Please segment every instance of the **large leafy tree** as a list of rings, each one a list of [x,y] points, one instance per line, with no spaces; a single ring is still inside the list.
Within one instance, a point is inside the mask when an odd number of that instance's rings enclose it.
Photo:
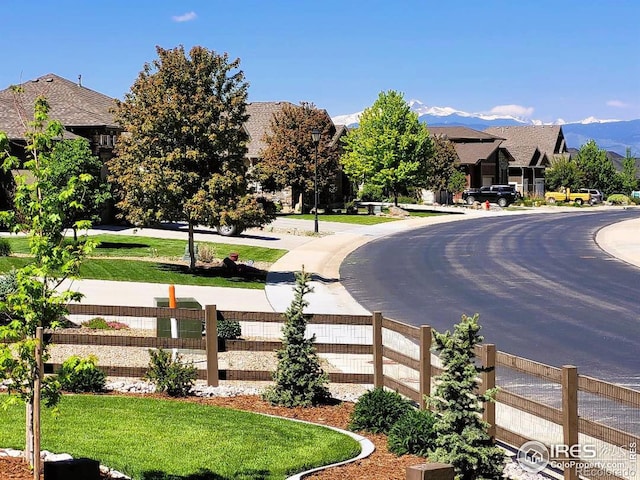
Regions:
[[[345,173],[356,183],[381,187],[390,192],[397,206],[398,195],[412,187],[424,187],[428,184],[429,172],[429,159],[431,155],[432,145],[426,126],[419,122],[417,114],[413,113],[401,94],[395,91],[389,91],[380,93],[373,105],[365,110],[360,118],[360,125],[345,137],[344,154],[341,158]]]
[[[334,143],[335,128],[326,111],[317,108],[311,103],[303,103],[299,105],[284,104],[281,110],[275,113],[264,136],[266,147],[261,153],[262,158],[256,167],[254,173],[257,179],[265,190],[275,191],[291,186],[294,200],[299,193],[313,195],[315,172],[315,146],[312,140],[311,131],[317,129],[321,134],[318,150],[318,190],[321,191],[334,182],[339,170],[338,153],[339,146]]]
[[[103,164],[100,159],[92,154],[88,141],[82,138],[56,142],[51,152],[50,173],[50,185],[52,189],[52,194],[65,188],[71,178],[89,174],[88,181],[84,183],[83,190],[75,190],[75,198],[68,199],[68,203],[62,205],[63,223],[65,228],[72,228],[74,232],[74,239],[77,235],[77,231],[74,227],[76,220],[89,219],[93,222],[98,222],[106,206],[106,202],[111,198],[109,183],[102,177],[102,170]],[[71,207],[72,202],[76,203]]]
[[[18,158],[9,155],[7,136],[0,131],[0,156],[5,170],[21,168],[28,170],[30,175],[17,175],[13,210],[0,212],[0,221],[13,232],[26,234],[33,262],[17,271],[14,286],[0,301],[0,314],[4,318],[0,323],[0,380],[8,379],[9,395],[1,398],[2,403],[20,399],[26,403],[26,430],[25,457],[33,466],[40,453],[38,449],[39,439],[34,432],[41,393],[47,405],[55,405],[59,398],[59,388],[55,381],[46,381],[40,365],[47,357],[48,339],[39,340],[36,335],[38,327],[45,329],[55,329],[67,313],[66,305],[81,298],[80,294],[62,287],[64,280],[77,277],[82,260],[94,248],[95,243],[85,237],[83,241],[71,243],[65,240],[65,215],[76,217],[72,227],[77,230],[86,230],[92,223],[79,215],[85,210],[79,199],[84,198],[93,176],[84,172],[68,176],[64,182],[56,183],[59,178],[55,173],[59,157],[52,154],[53,145],[62,134],[63,128],[59,122],[49,120],[48,114],[49,108],[46,99],[40,97],[35,100],[33,121],[29,122],[26,150],[28,158],[22,167]]]
[[[117,147],[117,156],[109,163],[110,179],[114,184],[119,206],[127,220],[137,225],[150,225],[165,221],[184,221],[188,223],[190,267],[194,269],[196,260],[193,242],[194,225],[201,224],[212,226],[227,225],[242,229],[267,223],[272,217],[261,206],[257,199],[249,195],[244,160],[248,136],[243,126],[246,119],[247,84],[238,59],[230,61],[227,54],[220,54],[199,46],[193,47],[187,56],[181,46],[170,50],[157,47],[158,59],[146,64],[123,101],[116,104],[115,117],[125,130]]]
[[[599,148],[594,140],[589,140],[586,144],[582,145],[576,156],[576,163],[583,176],[583,183],[582,187],[599,189],[606,195],[613,193],[619,188],[617,172],[611,161],[607,158],[606,151]]]
[[[577,163],[565,156],[558,155],[551,160],[551,165],[545,171],[545,185],[547,190],[556,191],[563,187],[575,190],[582,187],[584,181],[582,172],[578,167]]]

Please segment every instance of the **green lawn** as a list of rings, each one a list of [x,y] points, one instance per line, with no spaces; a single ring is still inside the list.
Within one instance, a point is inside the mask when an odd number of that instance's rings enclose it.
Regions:
[[[57,419],[45,408],[42,417],[42,449],[94,459],[135,479],[171,480],[282,479],[291,474],[315,467],[351,458],[360,451],[359,444],[351,438],[329,429],[251,413],[181,401],[104,395],[65,395],[62,399]],[[24,405],[14,405],[0,415],[0,445],[4,447],[24,449]]]
[[[368,215],[365,213],[360,213],[356,215],[338,214],[323,214],[319,215],[319,221],[346,223],[360,225],[372,225],[400,220],[401,218],[384,217],[373,215]],[[280,215],[286,219],[312,220],[315,218],[313,214],[292,214],[290,215]],[[423,211],[425,212],[414,211],[409,213],[411,216],[424,217],[440,215],[444,213]]]
[[[99,235],[94,238],[102,243],[91,255],[96,257],[88,259],[83,263],[80,273],[82,279],[92,279],[186,285],[194,285],[262,289],[265,283],[264,275],[254,279],[226,278],[209,269],[199,268],[192,272],[188,270],[186,261],[179,264],[166,262],[162,259],[176,260],[182,258],[187,240],[160,239],[148,237],[113,235]],[[238,252],[241,260],[249,260],[272,263],[285,254],[286,250],[261,247],[211,243],[206,243],[214,249],[218,258],[223,258],[231,251]],[[0,257],[0,273],[15,268],[19,268],[30,261],[27,257]],[[8,237],[13,253],[28,254],[28,240],[23,237]],[[128,257],[134,259],[120,259],[112,257]],[[134,260],[141,257],[147,260]]]

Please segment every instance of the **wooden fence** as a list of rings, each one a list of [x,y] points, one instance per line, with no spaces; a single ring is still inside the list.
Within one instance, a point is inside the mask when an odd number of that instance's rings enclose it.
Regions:
[[[638,431],[627,431],[579,416],[579,391],[591,394],[610,402],[616,408],[623,406],[640,417],[640,392],[579,374],[575,366],[554,367],[498,351],[494,345],[485,344],[477,347],[476,354],[479,364],[492,369],[481,375],[481,392],[499,386],[496,402],[486,404],[483,416],[490,426],[490,434],[496,439],[516,448],[528,441],[535,440],[531,432],[520,431],[516,428],[524,417],[531,418],[549,430],[558,425],[562,437],[556,443],[578,446],[581,435],[583,441],[601,442],[608,449],[631,450],[632,462],[636,469],[638,464],[632,447],[640,443]],[[425,405],[424,397],[430,394],[433,380],[441,371],[431,351],[432,330],[429,326],[416,327],[386,318],[378,311],[371,316],[351,315],[312,315],[308,325],[357,326],[370,330],[371,342],[367,344],[316,342],[317,353],[364,356],[372,366],[373,373],[359,372],[332,372],[329,381],[336,383],[352,383],[386,387],[395,390],[418,403],[422,409]],[[199,378],[206,380],[208,385],[215,386],[222,380],[271,381],[271,371],[218,369],[218,341],[216,335],[205,335],[201,338],[165,338],[53,333],[51,340],[53,344],[100,345],[119,347],[171,348],[206,351],[206,370],[199,370]],[[217,322],[222,319],[230,319],[242,322],[283,323],[283,316],[278,313],[232,311],[220,311],[214,306],[206,306],[204,310],[86,305],[70,306],[70,314],[110,317],[173,318],[179,320],[199,320],[204,323],[206,332],[217,332]],[[562,400],[560,409],[513,392],[496,384],[496,367],[508,369],[560,386]],[[281,346],[278,338],[266,340],[227,340],[224,345],[225,351],[272,352]],[[100,366],[109,376],[128,377],[143,377],[146,367]],[[389,364],[415,372],[418,381],[407,381],[400,375],[393,376],[386,371]],[[628,480],[635,477],[614,474],[601,469],[596,472],[598,477],[613,480]],[[496,420],[496,412],[515,408],[518,419]],[[565,469],[565,479],[578,479],[576,467]],[[55,369],[60,365],[50,365],[50,370]],[[577,456],[568,460],[581,461]]]

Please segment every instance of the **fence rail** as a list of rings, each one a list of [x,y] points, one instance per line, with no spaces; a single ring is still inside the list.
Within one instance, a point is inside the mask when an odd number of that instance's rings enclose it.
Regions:
[[[623,408],[637,416],[640,429],[640,392],[579,374],[573,366],[554,367],[499,351],[492,345],[480,345],[476,350],[477,362],[490,370],[480,376],[481,392],[500,386],[495,402],[486,403],[483,417],[490,425],[490,433],[497,439],[516,447],[536,437],[535,432],[520,429],[523,417],[550,430],[553,424],[562,432],[556,443],[578,444],[579,436],[587,437],[611,448],[628,448],[640,444],[639,431],[629,430],[579,416],[579,391],[608,402],[612,410]],[[331,371],[328,376],[333,383],[352,383],[391,388],[425,407],[424,397],[430,394],[435,377],[443,371],[431,351],[431,328],[427,326],[417,327],[386,318],[378,311],[371,316],[353,315],[311,315],[308,325],[341,330],[343,337],[323,339],[315,344],[318,353],[334,360],[338,357],[360,358],[360,367],[352,371]],[[272,381],[272,370],[219,367],[219,358],[223,352],[272,352],[282,346],[277,332],[270,326],[270,338],[229,340],[219,344],[216,335],[204,335],[200,338],[167,338],[99,335],[87,335],[80,333],[51,333],[51,341],[55,344],[108,346],[118,348],[174,348],[204,352],[206,369],[198,369],[198,377],[214,387],[221,380]],[[281,313],[219,310],[214,306],[206,306],[203,310],[187,309],[85,305],[71,305],[69,314],[124,318],[174,318],[179,321],[194,320],[204,322],[205,332],[217,332],[218,320],[235,320],[247,325],[283,324],[284,320]],[[495,366],[556,386],[563,400],[555,407],[511,390],[508,386],[496,385]],[[142,377],[146,371],[146,366],[101,366],[109,376]],[[342,329],[355,327],[366,341],[354,344]],[[605,478],[630,480],[601,469],[599,475]],[[565,479],[576,480],[578,471],[574,468],[565,470]],[[518,412],[515,419],[509,409]],[[49,370],[60,367],[49,364]]]

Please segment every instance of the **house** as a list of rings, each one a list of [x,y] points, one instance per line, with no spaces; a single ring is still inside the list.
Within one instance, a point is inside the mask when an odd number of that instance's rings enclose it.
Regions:
[[[486,133],[504,138],[504,140],[500,145],[499,157],[501,162],[508,165],[508,177],[504,183],[514,184],[522,195],[544,196],[544,172],[556,155],[564,155],[568,152],[561,125],[529,125],[527,126],[516,126],[492,127],[485,129]]]
[[[48,74],[20,84],[19,94],[10,88],[0,91],[0,131],[4,131],[9,138],[10,153],[23,160],[27,160],[25,151],[27,123],[33,118],[33,108],[35,100],[38,96],[44,96],[50,105],[49,117],[61,122],[64,128],[63,139],[70,139],[82,137],[88,140],[93,154],[105,162],[113,157],[113,148],[117,137],[122,129],[116,125],[110,110],[115,104],[112,98],[82,86],[79,78],[78,82],[73,82],[53,74]],[[10,208],[9,192],[12,188],[13,176],[6,174],[2,174],[0,197],[0,208]]]
[[[269,130],[274,115],[280,112],[285,105],[294,106],[289,102],[272,101],[274,102],[252,102],[247,105],[247,113],[249,117],[245,124],[245,128],[249,136],[249,140],[247,146],[246,163],[249,173],[260,161],[262,152],[267,146],[264,140],[264,136]],[[341,171],[336,176],[335,183],[325,191],[319,193],[321,205],[344,204],[344,197],[350,194],[350,184],[347,178]],[[256,192],[261,194],[281,205],[285,211],[292,210],[299,201],[299,192],[295,192],[289,187],[277,192],[265,192],[259,184],[255,182],[252,186]],[[347,133],[347,128],[343,125],[334,125],[332,129],[332,137],[330,145],[339,147],[340,138]],[[333,125],[328,113],[324,112],[331,123]]]
[[[478,188],[485,185],[507,183],[507,165],[500,163],[499,148],[504,138],[491,134],[472,129],[464,126],[443,126],[439,127],[427,127],[431,136],[439,135],[443,136],[452,143],[459,159],[458,167],[467,175],[467,186],[473,188]],[[504,157],[507,161],[511,161],[507,153]]]

